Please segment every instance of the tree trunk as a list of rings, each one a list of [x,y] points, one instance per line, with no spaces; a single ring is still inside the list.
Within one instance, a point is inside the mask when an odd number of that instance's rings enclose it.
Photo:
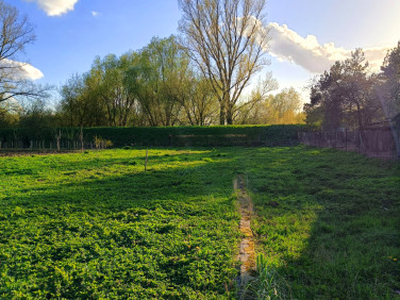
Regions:
[[[233,123],[233,108],[228,103],[227,107],[228,107],[226,114],[226,117],[227,125],[232,125]]]
[[[226,125],[227,123],[227,107],[229,103],[229,95],[227,92],[222,98],[220,104],[220,125]]]
[[[226,125],[233,125],[233,119],[230,113],[229,115],[228,113],[227,117],[227,121]]]
[[[219,115],[220,121],[220,125],[226,125],[226,111],[225,106],[223,102],[221,102],[220,105],[220,117]]]

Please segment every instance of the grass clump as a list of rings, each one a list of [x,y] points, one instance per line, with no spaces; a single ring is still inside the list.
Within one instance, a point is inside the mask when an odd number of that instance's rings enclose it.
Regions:
[[[267,260],[264,254],[260,254],[257,256],[256,267],[257,269],[255,278],[251,280],[245,288],[244,292],[240,298],[243,299],[269,300],[292,299],[291,290],[287,283],[284,279],[279,273],[277,269],[274,265],[269,265]]]

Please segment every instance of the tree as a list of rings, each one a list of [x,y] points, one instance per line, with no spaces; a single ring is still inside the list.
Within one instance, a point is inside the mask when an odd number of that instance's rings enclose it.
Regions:
[[[106,110],[106,114],[108,119],[108,126],[127,126],[132,124],[132,119],[135,114],[136,104],[136,97],[130,92],[129,83],[126,79],[128,69],[135,63],[135,53],[128,53],[118,58],[117,56],[111,54],[106,56],[104,59],[96,58],[90,74],[91,84],[87,84],[87,90],[91,87],[95,94],[93,96],[102,100],[102,102]]]
[[[400,42],[399,40],[397,47],[388,52],[386,56],[383,64],[381,68],[382,72],[382,76],[383,82],[378,89],[378,93],[385,115],[389,121],[389,125],[391,126],[393,138],[396,144],[398,157],[400,158],[400,138],[398,133],[400,126]],[[394,128],[397,127],[397,130]]]
[[[136,125],[159,126],[171,126],[181,122],[183,99],[188,99],[187,93],[193,73],[190,69],[188,55],[175,43],[175,36],[163,39],[155,38],[145,47],[139,51],[131,51],[118,57],[112,53],[103,58],[97,57],[94,62],[90,71],[82,75],[74,75],[62,88],[61,109],[63,113],[64,119],[69,126],[129,126]]]
[[[165,39],[153,38],[149,44],[138,53],[138,58],[136,62],[129,71],[127,79],[130,83],[132,93],[136,96],[140,104],[140,108],[146,117],[148,125],[153,126],[173,126],[179,121],[179,117],[181,113],[184,94],[187,92],[187,80],[190,80],[191,75],[189,63],[189,59],[184,51],[178,47],[174,36]]]
[[[200,75],[193,75],[186,80],[180,95],[179,98],[184,109],[184,115],[181,119],[182,123],[198,126],[202,126],[214,124],[217,118],[216,111],[218,111],[218,102],[207,79]],[[184,121],[186,116],[187,122]]]
[[[265,0],[179,0],[179,5],[183,13],[178,29],[184,34],[181,44],[186,50],[208,80],[220,105],[220,115],[219,119],[221,125],[233,123],[235,107],[244,89],[249,85],[251,77],[261,69],[268,62],[263,58],[269,38],[266,28],[264,9],[266,4]]]
[[[0,105],[0,128],[5,128],[14,126],[18,124],[20,115],[22,108],[18,103],[10,101],[6,102],[1,102]]]
[[[340,127],[356,128],[362,131],[366,126],[378,121],[382,120],[383,116],[381,106],[379,102],[375,91],[378,81],[378,77],[374,74],[369,74],[368,69],[368,64],[361,49],[358,49],[353,52],[351,57],[342,62],[337,61],[332,67],[317,78],[311,87],[311,102],[305,105],[304,110],[306,111],[308,123],[311,121],[320,123],[327,130],[336,130]]]
[[[400,42],[399,40],[397,47],[396,47],[388,52],[384,60],[384,62],[381,68],[384,82],[380,90],[380,96],[385,110],[388,118],[392,118],[396,116],[400,113]]]
[[[61,101],[61,109],[64,115],[64,121],[65,125],[70,126],[83,126],[87,125],[87,120],[89,116],[89,112],[88,108],[89,104],[85,95],[86,86],[85,85],[85,77],[88,75],[80,75],[76,74],[71,76],[66,83],[62,86],[61,91],[62,100]]]
[[[247,110],[242,111],[240,123],[245,124],[297,124],[302,123],[301,119],[302,115],[300,111],[300,103],[301,105],[300,95],[293,87],[288,89],[284,89],[276,95],[270,95],[262,97],[262,100],[256,103],[249,111]],[[256,89],[253,97],[260,97]]]
[[[270,92],[278,88],[278,82],[273,78],[271,73],[266,73],[264,80],[259,81],[257,85],[252,90],[249,97],[245,100],[241,99],[234,111],[234,117],[239,123],[244,124],[265,124],[269,123],[267,120],[270,113],[269,109],[267,109],[268,105],[266,102],[270,98],[268,95]]]
[[[318,77],[314,79],[314,81],[311,87],[310,102],[304,105],[304,110],[307,115],[306,120],[308,124],[322,125],[326,130],[333,130],[339,128],[344,117],[344,112],[340,87],[340,82],[342,82],[343,66],[342,62],[336,61],[331,67],[329,72],[326,71]]]
[[[30,101],[23,104],[24,108],[20,115],[20,119],[19,124],[20,127],[26,128],[32,131],[35,131],[41,128],[50,127],[55,125],[54,116],[52,112],[47,106],[46,101],[42,100],[36,100],[34,101]]]
[[[71,126],[124,126],[133,125],[133,121],[136,116],[136,109],[137,101],[134,95],[130,92],[129,83],[126,79],[128,70],[134,62],[135,53],[127,53],[120,57],[110,54],[103,58],[97,57],[94,62],[90,71],[82,75],[73,75],[62,88],[61,92],[62,98],[61,103],[61,107],[64,117],[65,123]]]
[[[1,30],[0,39],[0,103],[9,99],[21,97],[35,97],[44,95],[44,90],[34,85],[30,82],[22,77],[22,72],[27,63],[21,62],[19,56],[27,45],[31,43],[35,40],[35,36],[33,32],[33,27],[29,22],[26,17],[20,16],[18,10],[14,7],[7,4],[0,0],[0,26]]]
[[[282,90],[282,91],[274,96],[270,97],[268,103],[271,113],[271,119],[269,124],[294,124],[299,123],[299,115],[301,107],[300,104],[301,104],[300,95],[295,89],[291,87],[292,88]]]

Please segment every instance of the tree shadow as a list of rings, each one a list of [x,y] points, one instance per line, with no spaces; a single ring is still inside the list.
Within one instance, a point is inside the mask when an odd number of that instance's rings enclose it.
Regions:
[[[282,152],[276,157],[272,150],[260,150],[269,152],[269,157],[264,157],[265,169],[255,168],[250,176],[256,207],[260,215],[255,226],[260,243],[260,247],[269,257],[270,266],[275,265],[281,283],[282,293],[286,298],[305,299],[370,299],[374,298],[391,299],[396,297],[395,291],[399,289],[400,268],[398,261],[400,254],[400,221],[399,217],[400,205],[398,196],[400,191],[398,166],[377,160],[365,158],[357,154],[337,152],[333,150],[321,150],[299,147],[301,148],[286,149],[282,160]],[[279,158],[278,165],[275,158]]]

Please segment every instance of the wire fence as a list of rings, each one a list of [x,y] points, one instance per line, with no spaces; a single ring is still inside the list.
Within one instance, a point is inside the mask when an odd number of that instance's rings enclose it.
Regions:
[[[93,141],[66,140],[56,140],[52,141],[44,140],[24,141],[18,140],[5,142],[0,140],[0,151],[15,150],[48,150],[52,151],[69,150],[73,151],[91,149],[105,149],[111,147],[112,145],[109,140],[101,139],[102,138],[97,138]]]
[[[371,128],[363,130],[357,130],[351,131],[346,129],[342,129],[331,132],[299,132],[299,139],[302,144],[311,146],[328,148],[334,148],[346,151],[354,151],[370,157],[376,157],[384,159],[400,159],[400,151],[399,147],[400,143],[400,132],[399,128],[384,127],[386,128]]]

